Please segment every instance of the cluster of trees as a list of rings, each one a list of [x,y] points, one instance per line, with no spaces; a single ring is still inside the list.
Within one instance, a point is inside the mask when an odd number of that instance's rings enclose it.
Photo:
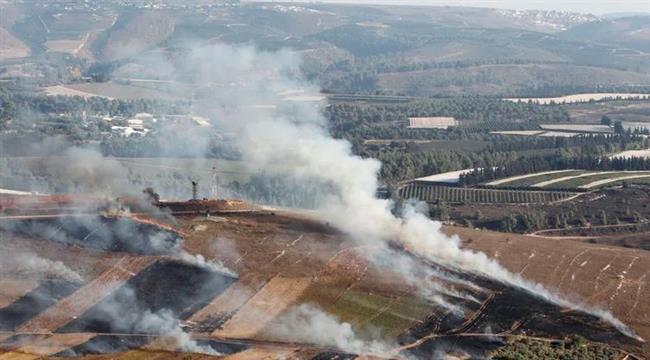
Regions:
[[[589,360],[614,360],[621,356],[620,352],[612,348],[602,344],[592,344],[582,337],[575,335],[565,341],[563,345],[552,344],[540,341],[532,340],[515,340],[496,350],[492,353],[490,358],[497,360],[518,360],[522,359],[531,360],[556,359]]]
[[[219,158],[231,160],[235,160],[240,158],[240,153],[236,147],[232,142],[224,141],[207,133],[201,140],[206,142],[205,147],[195,143],[197,137],[179,137],[173,142],[169,135],[154,134],[144,137],[109,137],[105,138],[100,142],[99,147],[101,153],[107,156],[120,157],[153,157],[192,158],[202,157],[213,158]]]
[[[26,113],[37,114],[66,114],[86,112],[90,114],[107,114],[111,116],[130,116],[142,112],[148,112],[174,114],[184,114],[189,108],[189,103],[182,101],[173,102],[153,99],[138,99],[128,100],[110,99],[99,97],[92,97],[88,98],[64,96],[47,96],[38,94],[34,88],[19,90],[0,87],[0,100],[2,104],[10,106],[13,110],[10,115],[14,118]]]
[[[324,113],[328,118],[331,133],[336,137],[345,138],[356,144],[363,139],[425,138],[429,139],[437,137],[443,138],[449,136],[440,131],[421,129],[407,129],[408,117],[426,117],[445,116],[482,123],[518,122],[524,124],[528,123],[565,122],[569,120],[569,113],[562,106],[542,106],[537,104],[506,102],[495,99],[476,97],[463,97],[440,100],[417,101],[405,104],[371,105],[352,103],[339,103],[329,106]],[[464,129],[460,129],[453,134],[462,135]]]
[[[243,183],[236,181],[231,182],[225,189],[232,195],[237,198],[245,199],[254,203],[261,204],[312,209],[323,203],[328,196],[332,196],[337,194],[337,189],[332,184],[323,182],[317,179],[294,178],[283,175],[278,175],[263,173],[252,175],[247,182]]]

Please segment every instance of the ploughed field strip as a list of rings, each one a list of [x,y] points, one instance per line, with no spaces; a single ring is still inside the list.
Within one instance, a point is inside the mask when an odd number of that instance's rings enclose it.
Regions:
[[[117,289],[141,271],[155,262],[157,260],[152,257],[147,257],[125,256],[117,262],[117,264],[94,279],[88,284],[80,288],[68,296],[60,300],[19,327],[17,331],[26,332],[33,332],[54,331],[62,327],[75,318],[80,315],[103,299],[106,295],[111,293]]]
[[[52,306],[56,306],[58,302],[62,300],[80,288],[81,284],[69,282],[70,281],[50,279],[52,280],[44,280],[34,289],[7,306],[0,309],[0,330],[11,331],[16,330]]]
[[[432,203],[440,201],[456,203],[502,203],[507,204],[530,203],[546,203],[565,200],[577,194],[565,191],[537,191],[515,190],[484,189],[478,188],[467,188],[443,186],[420,183],[409,183],[399,190],[400,198],[409,199],[413,198],[422,201]]]
[[[168,260],[160,260],[134,276],[114,291],[58,331],[61,332],[84,332],[138,334],[155,334],[155,328],[148,328],[141,324],[143,314],[150,312],[169,311],[179,319],[185,319],[204,306],[213,298],[236,280],[230,276],[192,265]],[[120,314],[120,321],[110,321],[115,318],[115,314]]]
[[[575,170],[559,170],[555,171],[550,171],[538,173],[521,175],[507,178],[503,179],[495,180],[486,184],[486,185],[491,186],[503,185],[517,181],[520,181],[528,179],[532,177],[543,176],[547,175],[562,174],[574,171]]]
[[[253,338],[263,329],[265,325],[286,310],[289,306],[294,304],[299,297],[307,288],[311,284],[311,279],[307,278],[289,278],[275,277],[258,292],[230,319],[219,329],[214,331],[213,335],[217,337],[230,338]]]
[[[524,190],[527,188],[538,190],[565,191],[582,191],[599,188],[604,186],[619,185],[622,181],[637,182],[641,182],[650,178],[650,172],[646,171],[597,171],[575,170],[564,170],[558,171],[543,172],[511,177],[486,183],[485,186],[498,189]]]
[[[190,326],[194,332],[205,332],[210,333],[218,329],[235,314],[237,310],[255,294],[254,287],[250,284],[244,284],[241,280],[228,287],[225,291],[218,295],[208,304],[194,314],[186,321],[186,325]]]

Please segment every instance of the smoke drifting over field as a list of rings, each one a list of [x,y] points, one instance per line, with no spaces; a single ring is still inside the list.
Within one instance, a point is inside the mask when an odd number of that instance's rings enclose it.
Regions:
[[[161,58],[147,58],[148,69],[158,69],[159,77],[189,83],[198,90],[196,105],[202,113],[210,116],[222,128],[236,133],[239,150],[252,172],[260,171],[330,186],[332,190],[317,206],[323,220],[335,225],[357,243],[375,250],[367,252],[369,261],[398,272],[423,295],[437,305],[458,314],[465,312],[459,301],[479,302],[472,295],[455,290],[451,284],[462,284],[472,289],[474,285],[465,280],[435,270],[410,256],[393,250],[390,244],[399,243],[416,255],[438,265],[464,273],[476,274],[522,288],[557,304],[582,310],[602,318],[626,334],[634,336],[627,327],[607,312],[573,304],[537,285],[509,272],[483,253],[462,249],[459,238],[441,233],[441,224],[430,220],[415,206],[407,205],[398,217],[393,214],[393,202],[375,197],[381,163],[373,159],[365,159],[353,154],[350,142],[330,137],[320,105],[310,102],[282,100],[284,94],[297,92],[318,93],[317,88],[300,78],[300,58],[289,51],[273,53],[257,51],[253,48],[212,45],[192,47],[183,57],[172,60]],[[383,343],[359,340],[349,324],[341,323],[316,308],[304,306],[288,311],[277,333],[288,340],[312,342],[336,347],[349,352],[385,352],[387,348]],[[73,180],[96,185],[96,191],[114,196],[132,188],[125,181],[128,171],[113,159],[106,159],[93,152],[72,149],[67,152],[67,163],[51,165],[63,169],[62,176],[68,176]],[[185,350],[205,352],[183,332],[175,318],[168,313],[144,313],[137,326],[141,331],[174,336]],[[183,131],[179,136],[178,129],[167,129],[160,141],[171,147],[191,144],[196,155],[205,156],[208,151],[208,136],[200,130]],[[234,275],[219,264],[208,263],[202,258],[180,253],[180,258],[193,264]],[[112,313],[106,310],[111,319],[120,320],[121,313]],[[43,266],[38,262],[32,262],[35,268]],[[261,106],[268,104],[278,105],[273,108]],[[434,276],[444,282],[430,280]]]
[[[209,95],[228,111],[220,118],[227,128],[238,129],[239,149],[252,169],[263,169],[273,174],[275,164],[283,164],[288,170],[283,175],[299,179],[316,179],[323,183],[332,184],[335,190],[318,206],[324,220],[331,222],[361,244],[377,247],[386,252],[391,252],[388,245],[392,241],[400,241],[408,249],[434,263],[457,270],[481,275],[525,289],[560,305],[583,310],[607,320],[626,334],[633,335],[627,327],[607,312],[575,305],[549,292],[539,285],[528,282],[506,270],[483,253],[461,249],[459,237],[448,237],[440,231],[441,224],[430,220],[413,207],[406,207],[401,217],[393,216],[391,201],[376,198],[375,192],[378,187],[379,162],[354,155],[349,142],[333,138],[328,134],[326,121],[316,104],[305,102],[286,102],[274,109],[257,109],[251,113],[250,104],[261,104],[277,99],[279,94],[302,89],[315,90],[297,76],[300,62],[298,57],[286,52],[276,53],[259,52],[247,47],[238,48],[217,45],[197,48],[191,51],[184,69],[196,69],[194,79],[199,79],[206,84],[238,84],[237,91],[215,91]],[[432,300],[454,311],[463,311],[447,300],[450,296],[468,299],[465,295],[453,293],[440,284],[430,284],[426,280],[419,282]],[[404,260],[396,269],[414,280],[413,272],[421,265]],[[371,261],[381,261],[381,257],[374,257]]]
[[[4,272],[28,276],[29,277],[35,277],[39,279],[44,278],[54,278],[79,283],[83,282],[83,277],[60,261],[55,261],[38,256],[37,254],[25,252],[3,252],[0,256],[0,275]]]
[[[298,341],[306,343],[312,343],[327,346],[331,346],[344,351],[355,354],[388,354],[395,346],[389,346],[385,343],[375,340],[367,341],[360,338],[353,330],[351,324],[342,322],[318,308],[309,304],[304,304],[293,308],[284,315],[273,329],[274,337],[290,341]]]

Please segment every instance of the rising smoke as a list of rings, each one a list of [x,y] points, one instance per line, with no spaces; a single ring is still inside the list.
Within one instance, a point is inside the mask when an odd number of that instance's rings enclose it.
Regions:
[[[342,322],[315,306],[307,304],[303,304],[288,310],[277,322],[273,328],[273,336],[279,340],[294,341],[311,344],[334,347],[343,351],[355,354],[387,354],[396,347],[377,340],[363,340],[354,331],[351,324]]]
[[[7,274],[39,279],[46,278],[53,278],[78,283],[82,283],[84,280],[80,274],[70,268],[60,261],[56,261],[41,257],[36,254],[29,252],[17,251],[7,252],[3,251],[0,255],[0,274]]]
[[[296,92],[317,93],[319,89],[300,78],[300,60],[298,55],[289,51],[261,52],[246,46],[209,45],[190,47],[183,59],[147,58],[142,60],[149,70],[156,68],[159,77],[190,84],[197,89],[196,106],[202,114],[210,116],[220,128],[236,133],[238,149],[251,172],[263,171],[301,181],[315,181],[333,186],[331,193],[322,197],[317,206],[323,219],[335,225],[357,243],[379,249],[367,260],[399,272],[433,302],[456,313],[462,313],[463,309],[449,299],[476,301],[471,295],[454,290],[450,283],[473,285],[452,275],[436,272],[420,262],[391,250],[390,243],[399,242],[414,253],[429,261],[461,272],[480,275],[521,288],[563,306],[580,309],[608,321],[626,334],[633,336],[632,332],[608,312],[574,304],[508,271],[482,253],[462,249],[459,237],[443,235],[440,223],[431,221],[413,206],[407,206],[400,216],[394,216],[392,201],[375,198],[375,192],[379,184],[377,178],[381,164],[373,159],[365,159],[353,154],[350,142],[330,137],[321,106],[310,102],[290,101],[283,99],[283,94]],[[341,323],[316,308],[302,306],[289,311],[278,334],[297,340],[329,345],[353,352],[381,352],[385,350],[382,344],[358,340],[348,324]],[[78,166],[68,173],[80,181],[97,180],[100,189],[110,192],[122,188],[125,171],[109,159],[109,168]],[[179,328],[174,319],[165,314],[155,314],[141,319],[143,328],[149,329],[149,323],[169,334],[176,334]],[[193,144],[196,155],[204,155],[208,152],[206,135],[200,131],[184,131],[183,136]],[[160,141],[168,146],[188,143],[176,141],[178,131],[163,131]],[[67,155],[84,163],[101,163],[100,159],[87,159],[87,153],[72,151]],[[196,350],[197,345],[190,342],[184,348]],[[203,263],[203,259],[185,257],[189,261]],[[434,275],[446,281],[436,282],[430,280]],[[185,339],[181,328],[180,340]]]
[[[314,92],[315,88],[299,78],[299,57],[288,52],[272,53],[258,52],[249,47],[238,48],[216,45],[193,49],[186,65],[197,69],[198,78],[211,84],[218,83],[239,84],[238,90],[226,95],[218,90],[211,94],[229,113],[220,120],[230,128],[238,129],[239,149],[251,169],[264,169],[271,173],[278,170],[277,164],[283,164],[285,176],[301,179],[317,179],[323,183],[332,184],[336,191],[324,199],[319,206],[322,217],[345,232],[353,239],[363,244],[388,249],[391,241],[399,241],[413,252],[432,262],[463,272],[476,274],[521,288],[560,305],[582,310],[606,320],[627,335],[634,336],[632,331],[608,312],[572,303],[546,290],[540,285],[529,282],[508,271],[483,253],[462,249],[458,236],[449,237],[441,232],[441,224],[430,220],[414,207],[407,207],[400,218],[392,214],[392,202],[375,197],[375,192],[379,184],[377,178],[381,163],[372,159],[364,159],[352,153],[350,142],[330,137],[320,106],[306,102],[283,103],[275,109],[257,109],[253,114],[248,110],[250,105],[278,101],[278,94],[303,89]],[[433,300],[459,312],[454,304],[445,304],[439,295],[463,296],[444,289],[438,284],[424,283],[420,284],[427,288]],[[402,272],[409,275],[417,265],[410,264]],[[225,63],[214,59],[228,59]]]

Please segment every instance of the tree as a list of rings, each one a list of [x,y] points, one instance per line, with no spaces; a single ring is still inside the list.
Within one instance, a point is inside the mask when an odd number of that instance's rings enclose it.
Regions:
[[[625,134],[625,130],[621,121],[616,121],[614,124],[614,132],[618,134]]]
[[[148,187],[144,189],[143,192],[147,198],[149,200],[154,204],[159,202],[160,200],[160,196],[157,192],[156,193],[152,187]]]
[[[605,115],[603,115],[601,119],[601,123],[602,125],[611,126],[612,124],[612,119]]]

